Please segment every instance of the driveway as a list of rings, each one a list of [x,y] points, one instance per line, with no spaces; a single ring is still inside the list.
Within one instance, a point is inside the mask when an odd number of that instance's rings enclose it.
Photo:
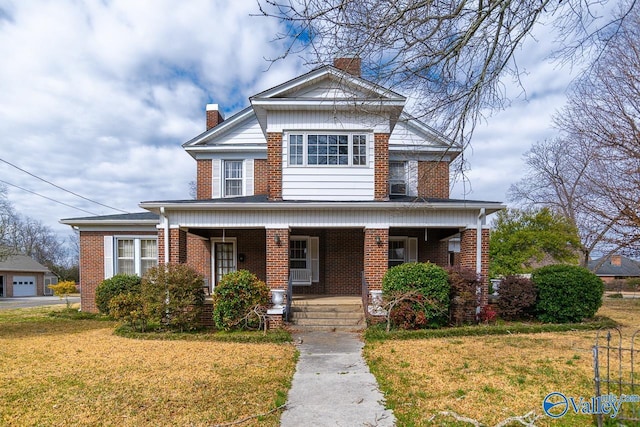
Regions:
[[[61,299],[56,296],[37,296],[35,297],[22,297],[0,298],[0,310],[34,307],[56,305],[66,305],[65,298]],[[72,304],[80,302],[80,296],[71,296],[68,301]]]

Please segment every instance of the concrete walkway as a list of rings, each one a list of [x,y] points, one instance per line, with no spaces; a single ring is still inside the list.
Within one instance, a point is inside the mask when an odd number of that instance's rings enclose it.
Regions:
[[[300,355],[288,397],[287,406],[281,417],[281,427],[318,426],[392,426],[396,423],[392,411],[384,409],[383,396],[379,390],[375,378],[370,372],[362,356],[363,343],[357,333],[316,331],[293,334],[296,341],[303,340],[298,346]]]

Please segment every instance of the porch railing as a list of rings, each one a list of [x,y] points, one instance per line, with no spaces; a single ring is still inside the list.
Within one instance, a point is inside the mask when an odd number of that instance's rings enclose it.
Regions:
[[[292,301],[293,297],[293,285],[292,276],[290,275],[289,277],[286,295],[285,314],[285,322],[289,322],[291,310]]]
[[[290,278],[295,285],[312,285],[312,273],[310,269],[289,269]]]
[[[368,314],[369,300],[369,295],[368,284],[366,280],[365,272],[363,271],[362,270],[361,279],[362,304],[365,316],[365,319]]]

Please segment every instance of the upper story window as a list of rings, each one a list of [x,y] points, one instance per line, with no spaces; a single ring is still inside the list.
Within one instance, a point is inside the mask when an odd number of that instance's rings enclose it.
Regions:
[[[135,274],[142,276],[151,268],[157,265],[157,239],[127,238],[117,238],[117,254],[116,270],[117,274]]]
[[[390,195],[407,195],[407,179],[406,162],[393,161],[389,163],[389,187]]]
[[[363,134],[307,134],[289,134],[289,165],[330,166],[366,166],[367,162],[367,135]]]
[[[224,180],[223,187],[225,197],[238,196],[243,196],[243,161],[232,160],[232,161],[226,160],[228,161],[224,161],[224,167],[223,176]]]

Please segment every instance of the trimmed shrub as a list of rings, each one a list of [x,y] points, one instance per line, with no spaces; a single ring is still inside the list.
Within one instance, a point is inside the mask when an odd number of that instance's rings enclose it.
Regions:
[[[142,299],[145,311],[149,314],[150,320],[158,321],[169,329],[181,331],[197,329],[200,325],[199,320],[203,309],[205,297],[204,290],[204,280],[195,270],[184,264],[162,264],[148,270],[142,280]]]
[[[118,295],[111,299],[109,306],[110,315],[117,320],[123,321],[133,329],[137,331],[145,331],[149,318],[148,314],[145,311],[142,298],[140,294],[127,293]]]
[[[260,281],[255,275],[246,270],[239,270],[225,275],[215,287],[213,296],[214,304],[213,314],[214,322],[217,328],[227,330],[234,328],[246,329],[259,327],[261,319],[256,315],[251,314],[256,307],[266,307],[269,302],[269,290],[264,282]]]
[[[473,323],[476,319],[477,290],[481,283],[476,272],[473,270],[465,268],[452,268],[447,269],[450,288],[450,312],[449,316],[451,324],[459,326],[465,323]]]
[[[536,312],[538,319],[544,322],[559,323],[579,322],[584,319],[593,317],[601,305],[604,288],[602,280],[586,269],[582,267],[566,265],[552,265],[536,269],[531,276],[537,290]]]
[[[383,297],[389,302],[391,307],[390,317],[394,325],[406,329],[423,328],[427,326],[441,326],[447,323],[450,287],[447,272],[442,268],[434,264],[428,263],[406,263],[393,267],[386,272],[382,282]],[[397,304],[393,304],[393,300],[402,301]]]
[[[109,306],[111,299],[118,295],[128,293],[140,293],[141,289],[141,279],[138,275],[119,274],[107,279],[106,279],[97,287],[95,300],[97,308],[101,313],[110,315]]]
[[[531,279],[515,275],[511,275],[502,279],[499,287],[497,305],[499,316],[505,320],[521,320],[530,319],[535,315],[536,297],[536,287]]]

